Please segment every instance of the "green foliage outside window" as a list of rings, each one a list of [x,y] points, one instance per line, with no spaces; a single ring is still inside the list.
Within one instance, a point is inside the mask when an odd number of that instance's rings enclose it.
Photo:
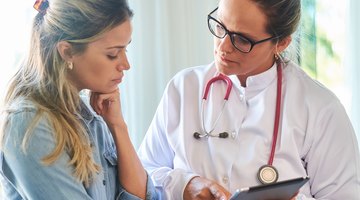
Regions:
[[[302,16],[298,39],[299,51],[299,56],[298,61],[301,67],[311,76],[335,91],[337,87],[343,83],[344,78],[342,58],[343,58],[344,32],[345,22],[343,14],[344,9],[342,9],[341,4],[336,1],[320,0],[302,0]],[[333,48],[337,45],[338,48]]]

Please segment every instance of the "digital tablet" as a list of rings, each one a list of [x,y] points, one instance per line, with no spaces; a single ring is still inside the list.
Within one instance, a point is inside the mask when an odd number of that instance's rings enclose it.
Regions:
[[[230,200],[272,200],[276,199],[277,200],[288,200],[296,194],[299,190],[309,179],[308,177],[301,177],[293,179],[292,179],[269,184],[262,185],[245,188],[238,189],[231,197]]]

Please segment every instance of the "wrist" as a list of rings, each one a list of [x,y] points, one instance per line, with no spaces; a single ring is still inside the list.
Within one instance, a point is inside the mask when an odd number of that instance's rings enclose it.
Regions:
[[[113,136],[120,135],[126,135],[124,134],[128,135],[128,129],[126,123],[119,123],[117,124],[108,124],[108,128],[109,128]]]

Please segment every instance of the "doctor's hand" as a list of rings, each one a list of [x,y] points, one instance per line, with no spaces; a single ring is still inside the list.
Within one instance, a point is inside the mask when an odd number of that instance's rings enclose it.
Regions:
[[[104,94],[103,94],[95,92],[91,92],[90,97],[90,103],[95,112],[99,115],[103,117],[104,120],[110,128],[116,127],[117,126],[122,127],[126,127],[126,125],[124,121],[121,109],[120,94],[119,89],[117,89],[110,93]]]
[[[224,188],[220,185],[213,181],[200,177],[193,177],[186,186],[184,191],[183,198],[185,200],[226,200],[230,198],[231,194]]]

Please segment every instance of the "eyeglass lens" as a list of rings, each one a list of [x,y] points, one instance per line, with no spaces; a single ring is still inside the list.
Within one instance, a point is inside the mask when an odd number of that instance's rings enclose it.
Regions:
[[[243,52],[248,52],[251,50],[252,46],[251,42],[247,39],[244,37],[243,37],[240,35],[232,33],[233,34],[230,34],[232,44],[239,50]],[[213,35],[219,38],[224,38],[228,32],[224,26],[215,20],[211,18],[209,18],[209,22],[208,20],[210,30]]]

